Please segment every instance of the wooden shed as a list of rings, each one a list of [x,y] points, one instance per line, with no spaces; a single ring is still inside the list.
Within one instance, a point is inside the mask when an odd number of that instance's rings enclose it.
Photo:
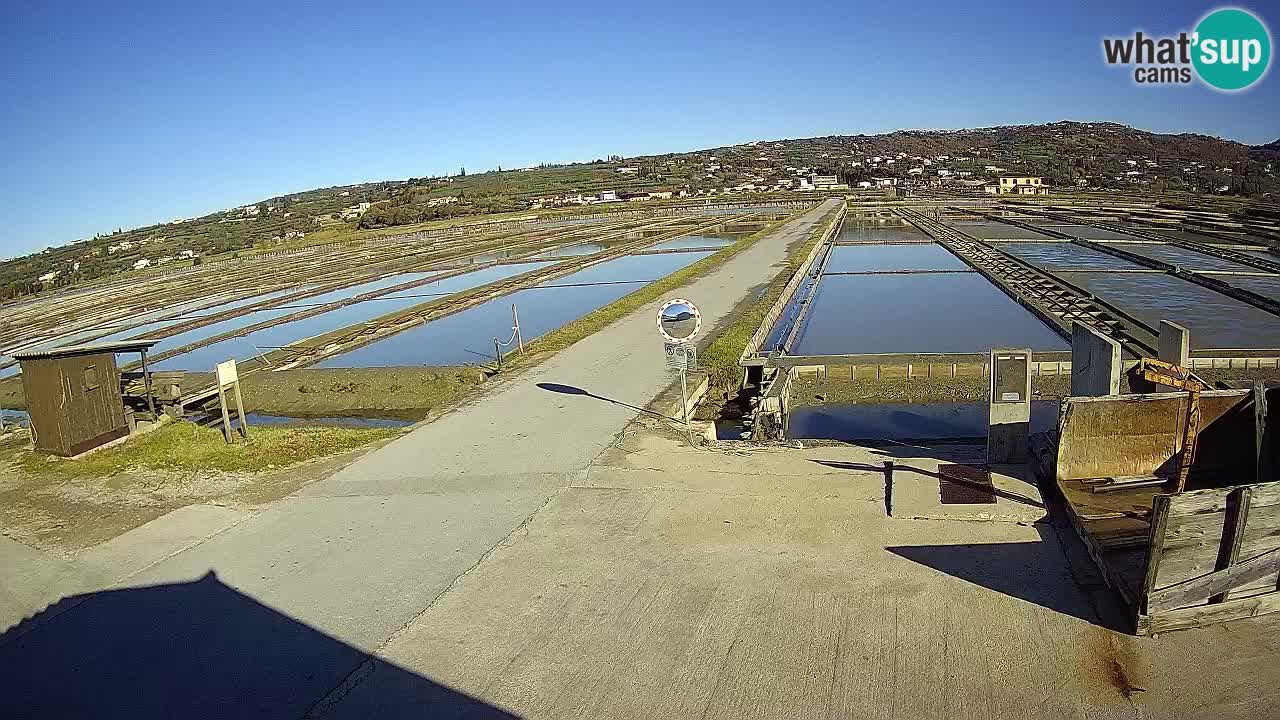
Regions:
[[[142,353],[144,366],[146,352],[158,341],[140,340],[111,343],[78,345],[32,350],[13,354],[20,364],[35,448],[65,457],[74,456],[129,434],[129,428],[122,396],[120,372],[116,363],[116,354],[122,352]]]

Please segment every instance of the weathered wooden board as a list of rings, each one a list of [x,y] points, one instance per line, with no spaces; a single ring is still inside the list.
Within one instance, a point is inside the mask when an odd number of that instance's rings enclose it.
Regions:
[[[1280,610],[1275,593],[1280,572],[1280,482],[1273,482],[1194,491],[1157,497],[1151,542],[1147,557],[1147,582],[1142,594],[1138,627],[1152,631],[1188,627]]]
[[[1195,606],[1148,615],[1139,615],[1135,633],[1141,635],[1146,635],[1175,630],[1202,627],[1218,623],[1247,618],[1274,612],[1280,611],[1280,593],[1274,592],[1268,594],[1239,599],[1233,599],[1217,604]]]
[[[1149,611],[1153,613],[1202,603],[1208,598],[1228,593],[1237,587],[1269,576],[1273,578],[1280,570],[1280,549],[1276,549],[1227,567],[1150,593],[1147,600]]]
[[[1075,397],[1064,400],[1060,418],[1056,476],[1059,481],[1113,476],[1171,474],[1181,447],[1182,426],[1188,402],[1184,392],[1089,398]],[[1252,436],[1254,421],[1251,407],[1244,413],[1250,392],[1243,390],[1205,391],[1201,396],[1201,434],[1196,463],[1193,467],[1193,484],[1198,473],[1252,478],[1254,474],[1251,454],[1239,452],[1240,438]]]
[[[1110,493],[1091,492],[1099,478],[1127,475],[1166,474],[1173,470],[1181,445],[1182,424],[1188,404],[1184,392],[1066,400],[1060,418],[1054,471],[1073,523],[1105,577],[1131,607],[1138,635],[1205,625],[1280,611],[1280,481],[1257,483],[1259,465],[1269,458],[1272,448],[1257,441],[1259,422],[1250,390],[1206,391],[1202,396],[1201,440],[1189,491],[1170,495],[1157,488],[1129,488]],[[1276,403],[1269,403],[1264,425],[1270,425]]]

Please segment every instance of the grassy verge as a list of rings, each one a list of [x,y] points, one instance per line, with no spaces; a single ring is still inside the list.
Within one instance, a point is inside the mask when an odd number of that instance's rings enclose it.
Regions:
[[[420,421],[432,410],[452,403],[486,381],[487,372],[477,367],[404,367],[341,368],[315,368],[257,372],[241,375],[246,410],[250,412],[298,417],[336,417],[359,416],[397,418]],[[191,387],[202,387],[213,384],[212,373],[189,373],[183,381]]]
[[[640,308],[705,275],[747,249],[782,225],[810,210],[804,209],[770,225],[656,282],[652,283],[549,333],[526,345],[527,356],[513,359],[516,365],[530,361],[526,358],[539,356],[559,351],[579,341]]]
[[[77,477],[86,476],[105,477],[131,469],[201,472],[207,471],[254,472],[283,467],[307,460],[338,454],[371,443],[395,437],[400,430],[377,428],[294,427],[251,427],[250,441],[226,444],[219,429],[202,427],[188,422],[175,422],[115,448],[106,449],[77,460],[53,460],[35,453],[22,453],[19,462],[25,471]]]
[[[833,215],[818,227],[805,242],[795,247],[789,252],[784,269],[766,286],[764,293],[753,300],[712,340],[699,357],[699,361],[710,376],[712,391],[724,391],[737,388],[742,371],[738,363],[749,341],[763,322],[769,310],[778,299],[813,247],[837,219]]]

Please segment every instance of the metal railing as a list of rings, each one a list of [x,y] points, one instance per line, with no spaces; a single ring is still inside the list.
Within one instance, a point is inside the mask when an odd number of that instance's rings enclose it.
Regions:
[[[1127,350],[1136,355],[1154,355],[1157,351],[1158,332],[1149,325],[1051,273],[995,248],[969,235],[914,210],[904,208],[896,211],[905,219],[936,240],[994,283],[1007,295],[1048,323],[1065,339],[1070,340],[1072,323],[1079,322],[1119,342]]]

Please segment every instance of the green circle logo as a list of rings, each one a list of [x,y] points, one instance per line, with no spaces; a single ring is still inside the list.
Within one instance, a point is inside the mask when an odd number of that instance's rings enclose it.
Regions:
[[[1253,14],[1245,10],[1234,8],[1226,8],[1212,11],[1196,25],[1192,61],[1200,78],[1211,87],[1225,91],[1244,90],[1262,78],[1268,68],[1271,54],[1271,38],[1266,26]]]

